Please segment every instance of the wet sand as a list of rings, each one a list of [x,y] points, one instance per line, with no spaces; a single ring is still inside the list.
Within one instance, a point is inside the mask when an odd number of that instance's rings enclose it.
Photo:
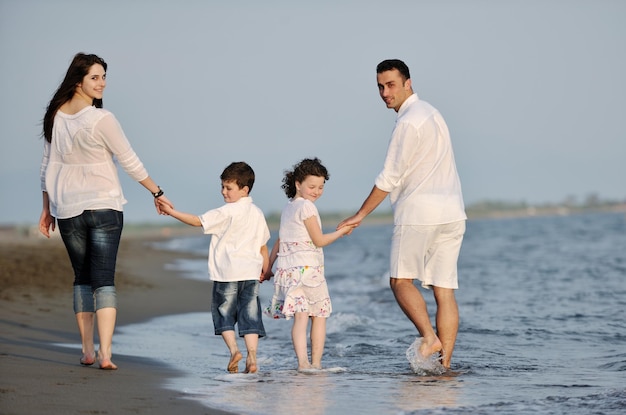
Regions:
[[[223,415],[227,412],[204,407],[178,392],[161,387],[167,378],[176,376],[176,372],[158,361],[115,354],[115,335],[113,341],[113,359],[120,369],[116,371],[99,370],[96,365],[90,367],[80,366],[80,340],[72,308],[72,286],[73,276],[68,256],[58,235],[49,239],[11,229],[1,229],[0,234],[0,414],[144,414],[169,415],[174,413]],[[148,241],[171,236],[173,229],[124,230],[118,258],[116,281],[118,296],[118,326],[146,321],[157,316],[210,311],[210,283],[180,278],[172,271],[165,270],[163,266],[179,254],[156,250],[145,245]],[[77,349],[53,345],[60,344],[77,344]],[[178,233],[190,231],[174,229]]]

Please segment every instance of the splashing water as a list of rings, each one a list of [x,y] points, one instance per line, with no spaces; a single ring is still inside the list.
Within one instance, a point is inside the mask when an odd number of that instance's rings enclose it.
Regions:
[[[446,372],[446,368],[440,363],[438,354],[433,354],[427,357],[422,356],[419,351],[419,348],[423,339],[419,336],[409,347],[406,352],[406,356],[409,362],[410,366],[414,373],[421,376],[436,375],[440,375]]]
[[[257,375],[227,374],[224,366],[230,357],[220,336],[214,336],[209,312],[161,317],[139,325],[119,327],[115,339],[115,353],[151,358],[179,369],[180,374],[163,385],[210,407],[244,415],[264,415],[291,413],[306,415],[385,414],[400,415],[471,414],[490,415],[552,415],[626,414],[626,354],[622,352],[626,343],[626,317],[624,277],[626,269],[626,217],[623,212],[566,216],[469,221],[459,261],[463,285],[456,294],[462,317],[452,368],[444,372],[436,356],[423,357],[418,353],[421,342],[413,324],[403,316],[389,287],[388,256],[393,227],[388,225],[365,225],[348,238],[341,238],[325,252],[329,288],[333,302],[333,316],[328,320],[324,365],[331,369],[309,373],[297,372],[291,342],[291,324],[267,318],[264,322],[268,335],[259,344]],[[207,281],[205,257],[210,241],[202,235],[173,248],[198,253],[204,257],[181,265],[181,270]],[[273,285],[263,283],[259,294],[262,304],[267,304],[273,294]],[[423,295],[431,311],[437,307],[433,295]],[[588,285],[602,276],[602,284]],[[172,250],[171,241],[160,247]]]

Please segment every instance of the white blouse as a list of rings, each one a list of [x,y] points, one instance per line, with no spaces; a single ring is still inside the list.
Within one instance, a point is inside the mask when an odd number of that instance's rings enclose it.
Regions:
[[[40,172],[41,189],[49,195],[51,216],[61,219],[79,216],[84,210],[103,209],[111,209],[122,211],[122,206],[127,202],[124,198],[117,171],[116,162],[136,181],[142,181],[148,177],[148,173],[131,146],[115,116],[109,111],[90,106],[72,115],[57,111],[54,120],[51,143],[44,139],[44,149]]]

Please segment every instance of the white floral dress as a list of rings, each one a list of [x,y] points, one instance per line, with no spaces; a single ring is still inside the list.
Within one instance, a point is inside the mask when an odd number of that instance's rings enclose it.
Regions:
[[[313,244],[304,224],[304,220],[316,216],[321,229],[321,221],[316,207],[311,201],[301,198],[295,198],[289,202],[282,211],[279,233],[280,242],[274,278],[274,294],[270,304],[265,310],[266,314],[276,319],[282,318],[289,319],[293,317],[296,312],[306,312],[309,316],[320,317],[329,317],[332,311],[332,307],[327,285],[324,275],[324,261],[323,250]]]

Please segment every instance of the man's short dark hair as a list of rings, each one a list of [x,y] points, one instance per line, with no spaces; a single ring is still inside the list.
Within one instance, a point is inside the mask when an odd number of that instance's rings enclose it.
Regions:
[[[398,59],[389,59],[383,61],[378,64],[376,70],[377,74],[387,71],[397,69],[400,73],[404,81],[410,78],[410,74],[408,66],[402,61]]]

